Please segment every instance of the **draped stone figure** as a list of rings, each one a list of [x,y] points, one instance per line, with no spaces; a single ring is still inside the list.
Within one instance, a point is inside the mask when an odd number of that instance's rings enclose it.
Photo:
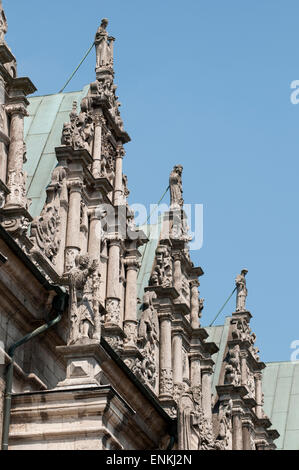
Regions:
[[[184,391],[178,401],[178,450],[212,450],[214,447],[214,438],[212,430],[211,423],[208,423],[203,413],[202,406],[202,394],[200,386],[195,386],[186,391]]]
[[[68,344],[75,344],[81,340],[96,339],[100,339],[100,327],[98,298],[99,290],[99,277],[97,271],[98,267],[96,259],[92,263],[88,255],[77,255],[75,263],[77,264],[68,272],[68,282],[70,290],[69,323],[69,339]]]
[[[248,292],[246,286],[246,281],[245,277],[248,272],[247,269],[243,269],[239,275],[237,276],[235,281],[237,289],[236,311],[237,312],[242,312],[246,311],[246,300]]]
[[[180,209],[182,208],[184,203],[182,195],[183,195],[182,182],[182,177],[183,167],[180,165],[176,165],[170,175],[169,183],[170,191],[170,208],[173,209]]]
[[[233,404],[231,398],[228,403],[220,405],[219,414],[219,433],[215,444],[217,450],[232,450],[232,408]]]
[[[96,55],[96,66],[97,68],[109,66],[113,66],[113,45],[115,38],[108,36],[106,29],[108,25],[108,20],[105,18],[103,18],[100,26],[98,29],[95,37]]]

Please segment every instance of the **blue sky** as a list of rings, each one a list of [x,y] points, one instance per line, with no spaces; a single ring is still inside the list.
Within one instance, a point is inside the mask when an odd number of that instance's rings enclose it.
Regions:
[[[202,203],[204,207],[204,243],[202,249],[191,254],[194,262],[202,266],[206,274],[201,279],[201,294],[206,300],[202,324],[209,324],[234,287],[234,278],[241,268],[248,267],[248,307],[253,315],[252,326],[257,335],[263,361],[290,360],[290,343],[299,338],[298,285],[298,199],[299,105],[290,104],[291,82],[299,78],[298,29],[299,3],[295,0],[204,0],[150,0],[111,0],[107,1],[55,0],[48,2],[37,0],[3,0],[9,24],[8,42],[18,59],[19,75],[29,75],[41,94],[57,93],[90,46],[102,16],[110,19],[109,32],[116,38],[115,49],[116,81],[126,128],[132,138],[124,164],[131,192],[130,202],[156,203],[168,184],[169,173],[175,163],[184,165],[184,197],[186,203]],[[77,90],[94,80],[95,57],[92,53],[66,90]],[[218,323],[233,311],[235,301],[230,301]]]

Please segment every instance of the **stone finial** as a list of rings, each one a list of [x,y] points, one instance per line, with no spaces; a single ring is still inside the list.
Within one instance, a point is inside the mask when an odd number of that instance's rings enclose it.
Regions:
[[[248,270],[247,269],[243,269],[239,275],[237,276],[235,281],[237,289],[236,308],[236,312],[242,312],[246,311],[246,300],[248,292],[246,286],[246,281],[245,277],[248,272]]]
[[[8,28],[6,16],[3,8],[2,1],[3,0],[0,0],[0,44],[5,42],[5,35],[7,32],[7,26]]]
[[[180,165],[175,165],[170,175],[169,183],[170,191],[170,209],[180,209],[182,208],[184,203],[183,199],[182,178],[183,167]]]
[[[97,31],[95,38],[96,56],[96,68],[99,69],[104,68],[102,69],[113,68],[113,44],[116,38],[109,36],[106,29],[108,25],[108,19],[104,18],[101,22],[101,24]]]

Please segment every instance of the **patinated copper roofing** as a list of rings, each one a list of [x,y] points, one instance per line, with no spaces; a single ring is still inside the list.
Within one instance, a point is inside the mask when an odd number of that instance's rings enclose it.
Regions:
[[[75,92],[41,96],[34,96],[29,99],[30,104],[28,108],[29,116],[25,118],[24,125],[25,140],[27,148],[27,163],[23,166],[28,175],[27,184],[27,196],[33,200],[30,208],[30,212],[33,217],[39,215],[45,202],[46,194],[45,189],[49,182],[51,174],[57,163],[55,152],[55,148],[61,144],[61,135],[64,122],[68,122],[73,102],[80,103],[83,97],[87,94],[89,88],[89,84],[80,91]]]

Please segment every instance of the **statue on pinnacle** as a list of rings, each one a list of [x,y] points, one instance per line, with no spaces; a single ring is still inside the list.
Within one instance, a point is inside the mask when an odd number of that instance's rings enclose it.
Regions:
[[[247,269],[243,269],[239,275],[238,274],[235,281],[237,289],[236,311],[237,312],[245,312],[246,310],[246,300],[248,292],[246,286],[246,281],[245,277],[248,272],[248,270]]]
[[[182,178],[183,167],[180,165],[176,165],[173,169],[170,175],[169,183],[170,191],[170,209],[180,209],[182,208],[184,203],[183,199]]]
[[[101,22],[101,24],[97,31],[95,38],[96,56],[96,69],[102,68],[113,67],[113,46],[115,39],[114,37],[108,35],[108,33],[106,29],[108,25],[108,19],[104,18]]]

